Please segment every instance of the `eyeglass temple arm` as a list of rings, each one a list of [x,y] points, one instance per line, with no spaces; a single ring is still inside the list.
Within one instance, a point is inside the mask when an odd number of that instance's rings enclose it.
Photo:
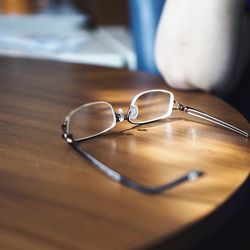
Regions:
[[[131,180],[126,177],[121,175],[104,164],[99,161],[94,157],[81,148],[77,145],[78,143],[73,141],[72,143],[69,143],[74,149],[88,160],[99,170],[103,173],[111,178],[115,181],[119,182],[124,185],[137,191],[148,194],[157,194],[167,190],[187,181],[193,181],[197,179],[203,175],[203,172],[197,170],[188,172],[188,173],[172,181],[156,187],[148,187],[137,183]]]
[[[186,112],[190,115],[206,120],[224,127],[225,128],[226,128],[242,135],[248,138],[249,138],[249,133],[238,128],[217,118],[206,113],[188,106],[185,106],[176,101],[175,100],[175,105],[176,103],[178,107],[177,110],[178,110]],[[177,109],[175,108],[174,108],[175,110]]]

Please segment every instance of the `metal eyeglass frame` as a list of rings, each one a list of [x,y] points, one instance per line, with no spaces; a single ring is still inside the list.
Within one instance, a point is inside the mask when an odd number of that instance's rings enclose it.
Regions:
[[[153,187],[142,185],[120,174],[98,160],[90,154],[80,147],[78,145],[79,142],[87,140],[105,133],[115,127],[117,122],[122,122],[126,120],[132,124],[140,125],[164,119],[172,115],[172,111],[176,110],[183,111],[189,114],[211,122],[220,125],[224,127],[240,134],[248,138],[249,138],[249,133],[219,119],[199,110],[181,104],[174,99],[174,94],[166,90],[160,89],[153,89],[142,92],[138,94],[133,98],[131,102],[126,116],[120,108],[116,114],[111,104],[103,101],[98,101],[85,104],[73,110],[66,116],[63,124],[62,125],[63,134],[62,137],[79,153],[87,159],[99,170],[114,180],[128,187],[140,192],[150,194],[157,194],[174,187],[184,182],[196,180],[204,174],[203,171],[198,170],[194,170],[189,172],[182,176],[172,181],[159,186]],[[101,103],[109,106],[111,110],[113,118],[113,122],[111,126],[105,130],[101,132],[87,137],[79,138],[74,138],[72,134],[69,133],[69,124],[71,116],[82,108],[95,104],[101,104]],[[135,104],[136,102],[142,95],[155,92],[164,93],[170,95],[169,108],[168,112],[162,116],[147,121],[139,122],[134,121],[138,114],[138,108]]]

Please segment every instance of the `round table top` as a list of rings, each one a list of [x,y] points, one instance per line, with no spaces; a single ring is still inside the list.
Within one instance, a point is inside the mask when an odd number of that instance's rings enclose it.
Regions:
[[[179,102],[203,111],[249,132],[250,126],[244,117],[231,106],[216,97],[200,91],[179,91],[169,88],[160,77],[140,72],[84,65],[25,59],[6,58],[2,57],[0,61],[0,129],[1,133],[0,146],[0,190],[1,194],[0,217],[0,245],[7,249],[14,249],[22,246],[22,249],[130,249],[155,247],[160,244],[177,248],[194,244],[211,232],[230,216],[231,206],[230,200],[237,196],[249,174],[250,156],[250,143],[249,139],[217,125],[191,116],[179,111],[174,111],[172,116],[162,121],[141,126],[135,126],[125,121],[117,124],[113,130],[106,134],[84,142],[81,146],[98,160],[120,173],[143,184],[152,186],[173,180],[191,170],[201,170],[205,174],[196,181],[189,181],[156,195],[149,195],[137,192],[110,179],[95,169],[92,164],[72,149],[61,137],[62,132],[60,127],[69,111],[85,103],[98,100],[109,101],[117,112],[118,106],[126,111],[134,95],[142,91],[152,89],[161,89],[170,90]]]

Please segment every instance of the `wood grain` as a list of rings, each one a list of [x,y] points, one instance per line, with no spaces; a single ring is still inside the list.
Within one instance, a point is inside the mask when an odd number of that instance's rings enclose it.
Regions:
[[[201,234],[215,229],[222,221],[217,220],[210,224],[202,223],[204,219],[216,213],[220,207],[237,194],[249,174],[250,158],[250,143],[248,139],[219,127],[199,120],[176,111],[172,117],[162,122],[136,127],[125,122],[117,124],[116,128],[106,135],[84,142],[82,146],[97,158],[114,169],[129,177],[148,185],[158,184],[172,179],[192,169],[200,169],[206,173],[199,181],[186,183],[156,196],[143,195],[114,182],[94,169],[92,165],[75,152],[62,140],[60,126],[69,111],[86,102],[97,100],[109,101],[115,108],[122,107],[125,111],[133,96],[141,91],[154,88],[169,89],[160,78],[145,73],[73,64],[23,59],[13,59],[1,57],[0,62],[0,239],[1,249],[130,249],[151,247],[163,241],[167,248],[169,241],[175,249],[184,247],[178,239],[178,235],[187,233],[191,234],[187,242],[194,245],[198,237],[192,237],[192,229],[197,228]],[[171,90],[178,101],[202,110],[249,131],[249,124],[237,111],[221,100],[202,92],[184,92]],[[222,217],[225,219],[231,214],[224,208]]]

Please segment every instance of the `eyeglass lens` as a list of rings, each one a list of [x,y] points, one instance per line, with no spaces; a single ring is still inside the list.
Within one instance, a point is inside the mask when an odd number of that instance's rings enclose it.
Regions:
[[[86,105],[82,106],[71,115],[69,125],[69,133],[74,135],[74,139],[79,139],[93,136],[103,132],[113,127],[115,120],[114,112],[112,108],[108,103],[102,102],[96,102]]]
[[[140,123],[149,121],[162,118],[163,117],[168,113],[170,108],[172,109],[171,104],[170,106],[171,98],[170,94],[169,94],[165,92],[155,91],[153,92],[149,92],[142,95],[137,99],[134,105],[136,105],[138,109],[138,115],[131,121]]]

